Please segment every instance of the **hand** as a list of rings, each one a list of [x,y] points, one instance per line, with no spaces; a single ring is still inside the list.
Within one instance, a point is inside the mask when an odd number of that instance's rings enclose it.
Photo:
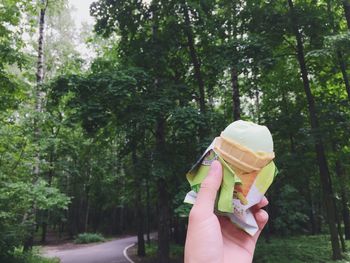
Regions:
[[[222,179],[222,168],[219,161],[214,161],[206,178],[202,183],[195,204],[190,212],[189,221],[185,247],[185,263],[201,263],[205,262],[212,263],[247,263],[252,261],[256,243],[261,231],[267,222],[268,216],[267,212],[261,209],[268,204],[266,197],[258,204],[252,208],[256,220],[259,227],[259,230],[253,237],[238,228],[226,217],[220,216],[219,217],[214,214],[214,207],[217,191],[219,189]]]

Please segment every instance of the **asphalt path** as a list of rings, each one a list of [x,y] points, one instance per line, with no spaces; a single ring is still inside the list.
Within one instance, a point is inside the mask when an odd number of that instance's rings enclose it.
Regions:
[[[92,244],[80,246],[75,247],[75,246],[66,247],[62,246],[50,247],[46,247],[44,250],[44,255],[48,257],[57,257],[61,259],[61,263],[128,263],[132,262],[127,259],[124,254],[124,250],[128,247],[132,246],[137,240],[136,236],[132,236],[97,244]]]

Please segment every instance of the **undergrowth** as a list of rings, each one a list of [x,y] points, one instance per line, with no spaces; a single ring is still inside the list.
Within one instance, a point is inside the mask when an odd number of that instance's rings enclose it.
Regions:
[[[80,234],[75,238],[74,243],[79,244],[84,244],[89,243],[100,242],[105,241],[105,239],[101,234],[97,233],[84,233]]]

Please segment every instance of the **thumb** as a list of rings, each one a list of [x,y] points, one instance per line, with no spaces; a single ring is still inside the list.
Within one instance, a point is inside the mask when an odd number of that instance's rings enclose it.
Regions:
[[[222,178],[222,167],[220,161],[215,160],[212,163],[209,171],[207,177],[203,181],[200,188],[199,192],[197,196],[196,202],[192,210],[194,210],[193,212],[201,218],[208,216],[213,214],[216,197],[217,192],[221,184]]]

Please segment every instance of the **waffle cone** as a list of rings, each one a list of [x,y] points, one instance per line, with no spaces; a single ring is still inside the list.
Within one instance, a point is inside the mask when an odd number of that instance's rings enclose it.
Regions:
[[[242,193],[245,198],[247,196],[257,176],[261,169],[274,159],[274,153],[258,152],[257,153],[252,151],[246,147],[230,139],[221,136],[216,138],[215,142],[214,149],[228,164],[235,172],[237,176],[241,179],[242,184],[238,186],[234,186],[236,191]]]
[[[223,159],[233,167],[244,172],[244,173],[248,173],[262,169],[265,166],[274,158],[274,153],[258,152],[254,152],[246,147],[230,139],[221,136],[216,138],[215,142],[214,149]]]

